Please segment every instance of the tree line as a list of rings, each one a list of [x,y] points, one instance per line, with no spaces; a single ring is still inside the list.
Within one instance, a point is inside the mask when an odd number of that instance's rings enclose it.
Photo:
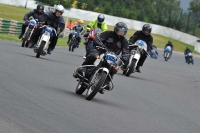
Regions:
[[[81,9],[91,11],[107,14],[109,15],[121,17],[145,22],[150,23],[156,24],[168,27],[184,32],[200,37],[200,30],[199,26],[200,22],[200,0],[192,0],[189,7],[187,11],[184,11],[180,6],[180,0],[108,0],[54,0],[37,0],[35,1],[40,2],[48,5],[53,6],[56,4],[62,4],[66,9],[73,8]]]

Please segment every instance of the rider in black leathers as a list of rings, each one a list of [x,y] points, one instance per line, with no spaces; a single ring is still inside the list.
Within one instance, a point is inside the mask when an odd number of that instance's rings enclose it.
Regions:
[[[54,28],[55,28],[56,32],[56,35],[53,31],[53,36],[51,40],[51,44],[50,42],[49,47],[47,53],[50,54],[51,54],[51,53],[55,47],[60,33],[64,30],[65,26],[65,24],[64,19],[62,15],[64,11],[64,7],[62,5],[58,5],[55,7],[55,11],[53,13],[52,11],[45,13],[46,15],[46,20],[44,24],[45,25],[49,25]],[[34,42],[37,43],[39,37],[43,29],[41,28],[36,35],[36,40],[35,38]]]
[[[125,54],[127,54],[129,51],[129,47],[127,39],[125,37],[126,34],[128,29],[126,24],[122,22],[118,22],[115,26],[114,31],[106,31],[101,34],[100,35],[99,37],[95,38],[93,42],[94,46],[102,46],[102,44],[108,48],[109,50],[113,52],[117,55],[119,55],[122,51],[122,55]],[[96,59],[96,56],[101,54],[101,52],[99,50],[95,49],[86,57],[86,60],[81,64],[84,65],[92,65]],[[110,85],[109,82],[111,81],[107,81],[104,83],[108,86],[107,87],[103,89],[105,89],[109,90],[110,89]],[[113,69],[113,70],[109,71],[112,78],[113,76],[117,71]],[[76,78],[77,77],[77,73],[81,70],[77,70],[74,74],[73,76]],[[100,93],[103,94],[103,90],[100,90]],[[123,61],[127,61],[126,57],[125,59],[124,57]]]
[[[29,21],[29,17],[31,17],[31,15],[34,19],[38,19],[38,22],[44,22],[45,20],[44,5],[42,4],[38,4],[36,9],[33,10],[28,13],[24,16],[24,19],[27,23]],[[21,39],[23,35],[25,32],[27,26],[28,26],[25,22],[22,26],[22,30],[21,33],[18,38]]]
[[[133,44],[138,40],[142,40],[146,42],[147,44],[147,52],[148,52],[152,49],[153,39],[153,38],[150,33],[151,33],[152,28],[150,24],[144,24],[142,28],[142,30],[138,31],[135,32],[131,38],[130,36],[129,43]],[[142,66],[147,57],[148,56],[144,53],[145,54],[142,54],[138,63],[136,69],[137,72],[141,73],[140,68],[140,66]]]

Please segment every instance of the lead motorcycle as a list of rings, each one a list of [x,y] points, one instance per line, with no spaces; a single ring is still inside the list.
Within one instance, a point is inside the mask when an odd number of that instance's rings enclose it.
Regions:
[[[110,52],[107,48],[102,45],[103,46],[96,46],[96,50],[97,48],[102,53],[101,55],[96,57],[97,58],[94,64],[95,65],[83,65],[76,69],[73,75],[76,79],[77,77],[78,84],[75,92],[80,95],[86,90],[87,90],[86,95],[86,100],[90,100],[94,98],[95,96],[102,88],[104,92],[105,91],[111,91],[114,87],[114,83],[113,85],[112,79],[109,73],[112,69],[119,70],[118,61],[121,60],[119,57],[112,52]],[[111,85],[111,86],[109,90],[104,89],[107,86],[103,84],[106,80],[110,81]],[[78,68],[79,69],[81,68],[82,71],[81,72],[77,72]]]
[[[139,40],[134,43],[135,44],[129,45],[130,50],[129,54],[126,54],[121,57],[125,56],[129,56],[129,61],[127,66],[126,67],[122,66],[121,69],[122,70],[124,75],[126,76],[130,76],[130,74],[135,72],[136,71],[136,67],[140,58],[143,53],[147,54],[148,55],[149,55],[147,51],[147,46],[146,42],[142,41],[143,40]]]
[[[43,56],[47,55],[47,50],[51,40],[53,36],[53,31],[57,37],[57,34],[55,28],[52,27],[47,25],[43,25],[43,26],[39,28],[43,28],[43,31],[41,33],[39,43],[37,43],[34,47],[34,51],[36,54],[36,58],[39,58],[41,54]]]

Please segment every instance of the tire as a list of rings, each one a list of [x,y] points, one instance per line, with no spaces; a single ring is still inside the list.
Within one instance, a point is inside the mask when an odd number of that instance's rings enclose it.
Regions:
[[[98,81],[95,85],[92,85],[92,86],[88,88],[86,95],[86,100],[90,100],[94,98],[94,96],[98,93],[104,82],[107,76],[106,72],[102,71],[103,72],[100,72],[97,78],[98,79],[94,79]],[[91,90],[92,89],[94,90]]]
[[[36,58],[39,58],[43,51],[44,45],[45,47],[46,42],[42,41],[36,55]]]
[[[74,50],[75,44],[73,42],[72,48],[72,52],[74,52]]]
[[[25,39],[24,41],[23,39],[22,44],[21,46],[24,47],[26,45],[27,41]]]
[[[136,61],[137,60],[133,59],[129,68],[127,68],[125,75],[125,76],[129,77],[127,76],[130,76],[131,73],[133,73],[134,68]]]
[[[124,76],[126,74],[126,70],[124,70],[123,73]]]
[[[69,43],[69,51],[71,51],[71,45]]]
[[[76,94],[80,95],[86,90],[86,86],[85,88],[84,86],[79,83],[81,82],[79,82],[76,88],[76,91],[75,89]]]

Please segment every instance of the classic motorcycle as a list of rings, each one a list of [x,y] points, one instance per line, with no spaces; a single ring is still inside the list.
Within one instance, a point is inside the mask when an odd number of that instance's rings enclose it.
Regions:
[[[97,37],[96,36],[100,35],[102,31],[100,28],[93,28],[90,32],[87,38],[86,39],[87,41],[85,45],[86,53],[86,58],[88,56],[91,51],[91,50],[95,48],[93,45],[93,39]]]
[[[129,45],[130,50],[129,54],[122,55],[122,59],[124,55],[125,56],[129,56],[129,61],[127,66],[126,67],[122,66],[121,69],[122,70],[124,75],[126,76],[130,76],[130,74],[135,72],[136,71],[136,67],[140,58],[143,53],[147,54],[148,55],[149,55],[147,51],[147,46],[146,42],[142,41],[143,40],[139,40],[134,43],[135,44]]]
[[[57,37],[57,34],[55,28],[52,27],[47,25],[43,25],[43,26],[39,28],[43,28],[43,31],[41,33],[39,43],[37,43],[34,47],[34,51],[36,54],[36,58],[39,58],[41,54],[43,56],[47,55],[47,50],[51,40],[53,36],[53,31]]]
[[[190,52],[185,55],[186,57],[186,63],[191,64],[189,63],[194,64],[193,57],[192,53]]]
[[[156,59],[158,58],[158,54],[157,49],[154,45],[152,45],[152,49],[149,54],[151,58]]]
[[[76,94],[82,95],[81,94],[86,90],[87,90],[86,95],[86,100],[90,100],[94,98],[97,93],[102,89],[104,90],[102,91],[111,91],[114,87],[114,83],[113,85],[112,79],[109,73],[112,69],[119,70],[118,61],[121,60],[119,57],[112,52],[110,52],[107,48],[102,46],[96,46],[96,50],[97,48],[102,53],[101,55],[96,57],[97,58],[94,64],[95,65],[85,65],[78,67],[75,71],[73,75],[76,78],[78,78],[78,84],[76,88]],[[103,83],[106,81],[110,81],[111,85],[110,89],[108,90],[105,89],[106,86],[108,86]],[[79,68],[80,70],[81,68],[81,72],[77,72]]]
[[[69,43],[69,51],[72,51],[72,53],[78,44],[77,38],[79,34],[78,32],[74,31],[72,33],[72,37],[70,42]]]
[[[37,22],[36,21],[38,20],[31,19],[28,23],[27,21],[28,25],[26,28],[25,32],[22,37],[22,45],[20,46],[25,47],[23,46],[28,47],[31,42],[30,41],[31,38],[34,31],[37,27]]]
[[[171,51],[171,47],[169,46],[168,45],[165,49],[164,57],[165,61],[169,61],[168,60],[170,56]]]

